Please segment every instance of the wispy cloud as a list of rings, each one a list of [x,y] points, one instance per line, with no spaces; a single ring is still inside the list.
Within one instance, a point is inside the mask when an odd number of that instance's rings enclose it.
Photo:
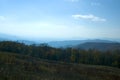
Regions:
[[[80,0],[67,0],[65,1],[74,2],[78,2]]]
[[[5,21],[6,19],[4,16],[0,16],[0,21]]]
[[[105,22],[107,20],[104,18],[102,18],[91,14],[87,15],[75,14],[77,15],[73,15],[71,16],[75,19],[84,19],[92,21]]]
[[[100,6],[101,4],[97,2],[91,2],[91,5],[94,6]]]

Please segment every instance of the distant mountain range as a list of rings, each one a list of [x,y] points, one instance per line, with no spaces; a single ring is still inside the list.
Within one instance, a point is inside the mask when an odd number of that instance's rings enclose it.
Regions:
[[[59,41],[49,42],[48,44],[53,47],[60,48],[60,47],[64,48],[71,47],[77,49],[82,49],[86,50],[90,49],[94,49],[102,51],[113,50],[119,49],[120,51],[120,43],[119,42],[106,40],[94,39],[96,40],[77,40],[63,41]]]
[[[112,43],[98,42],[85,42],[87,43],[80,44],[76,46],[72,47],[78,49],[83,49],[87,50],[90,49],[94,49],[102,51],[112,50],[116,50],[119,49],[120,51],[120,43]]]
[[[32,40],[28,40],[24,38],[20,37],[7,34],[0,33],[0,41],[16,41],[22,43],[28,44],[28,45],[33,44],[37,44],[40,43]]]
[[[119,43],[115,41],[105,40],[98,39],[95,39],[91,40],[72,40],[58,41],[46,42],[46,44],[48,44],[50,46],[58,48],[65,48],[70,47],[78,49],[87,49],[85,50],[90,49],[96,49],[104,51],[111,49],[114,49],[112,50],[116,49],[120,49],[120,43]],[[38,45],[42,43],[41,41],[26,40],[26,39],[15,36],[13,36],[5,34],[0,33],[0,41],[4,41],[8,40],[9,42],[9,40],[14,41],[21,42],[19,43],[24,43],[30,45],[30,44],[34,44]]]
[[[20,40],[20,38],[16,36],[6,34],[0,33],[0,41],[9,40]]]
[[[96,39],[94,40],[74,40],[62,41],[58,41],[48,42],[48,46],[49,45],[53,47],[57,47],[57,48],[61,47],[65,48],[66,47],[71,47],[85,43],[90,42],[104,43],[117,43],[113,41],[105,40]]]

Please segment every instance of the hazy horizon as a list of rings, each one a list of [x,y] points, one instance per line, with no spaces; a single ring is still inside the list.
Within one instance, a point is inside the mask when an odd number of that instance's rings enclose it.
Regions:
[[[0,0],[0,12],[1,10],[0,17],[0,33],[7,34],[23,38],[30,39],[47,39],[53,41],[58,40],[56,41],[67,40],[71,40],[90,39],[103,39],[119,41],[120,43],[120,18],[119,13],[120,15],[120,8],[119,10],[120,4],[120,0]]]
[[[0,40],[3,40],[1,41],[6,40],[20,41],[25,41],[30,42],[28,41],[33,42],[42,43],[55,42],[57,41],[58,42],[64,41],[62,42],[67,41],[67,42],[72,41],[100,41],[98,40],[102,41],[106,41],[104,42],[108,41],[109,43],[109,41],[118,42],[120,43],[120,39],[116,39],[104,38],[82,38],[72,39],[74,38],[70,39],[66,39],[58,38],[60,39],[56,38],[58,39],[52,38],[34,38],[30,37],[32,38],[27,37],[23,37],[12,35],[7,34],[3,33],[0,33]]]

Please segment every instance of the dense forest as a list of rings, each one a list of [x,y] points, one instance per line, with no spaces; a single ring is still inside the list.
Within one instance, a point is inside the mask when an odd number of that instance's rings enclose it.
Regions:
[[[120,68],[120,50],[111,50],[104,52],[93,49],[86,50],[82,50],[71,48],[64,48],[66,49],[59,48],[55,48],[51,47],[46,44],[34,45],[36,44],[30,45],[26,45],[23,43],[14,42],[10,41],[2,41],[4,42],[0,42],[0,51],[11,52],[15,53],[29,56],[43,59],[58,61],[68,63],[80,63],[87,64],[100,65],[111,66]]]
[[[0,44],[0,80],[120,80],[120,50],[111,50],[104,52],[98,50],[92,49],[86,50],[70,48],[55,48],[51,47],[46,44],[42,44],[38,45],[35,44],[31,45],[25,45],[24,43],[20,43],[11,41],[1,41]]]
[[[18,54],[14,53],[4,52],[0,52],[0,80],[120,80],[120,69],[111,67],[101,66],[90,65],[78,64],[67,63],[59,62],[54,61],[46,60],[41,59],[28,56]]]

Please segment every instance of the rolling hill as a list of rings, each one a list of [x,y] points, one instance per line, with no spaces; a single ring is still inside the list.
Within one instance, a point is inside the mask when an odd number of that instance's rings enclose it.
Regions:
[[[115,43],[115,41],[104,40],[98,39],[94,39],[92,40],[74,40],[60,41],[56,41],[48,42],[48,46],[49,44],[50,46],[58,48],[63,47],[63,48],[76,46],[77,45],[83,44],[87,42],[91,42],[102,43]]]
[[[18,54],[14,53],[4,52],[0,52],[0,80],[120,80],[120,69],[111,67],[102,66],[92,65],[76,64],[60,62],[55,61],[45,60],[38,58],[36,58],[28,56]]]
[[[74,47],[75,48],[79,49],[83,49],[87,50],[90,49],[94,49],[102,51],[112,50],[116,50],[119,49],[120,51],[120,43],[112,43],[98,42],[85,42],[87,43],[80,44]]]

